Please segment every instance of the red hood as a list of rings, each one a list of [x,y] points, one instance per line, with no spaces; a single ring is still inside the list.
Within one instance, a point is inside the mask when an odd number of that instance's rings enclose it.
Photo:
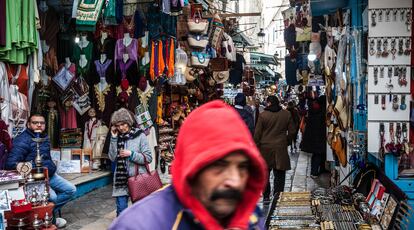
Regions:
[[[175,156],[172,166],[173,185],[179,199],[185,207],[191,209],[196,218],[201,222],[206,229],[222,229],[218,222],[214,219],[204,207],[191,193],[191,189],[188,182],[190,178],[192,178],[204,167],[234,151],[241,150],[249,157],[252,164],[250,175],[246,189],[241,202],[227,228],[232,228],[247,229],[250,215],[252,214],[265,184],[267,178],[266,171],[266,166],[254,142],[248,129],[239,115],[234,109],[223,102],[217,100],[208,103],[193,111],[187,118],[180,129],[177,141]]]

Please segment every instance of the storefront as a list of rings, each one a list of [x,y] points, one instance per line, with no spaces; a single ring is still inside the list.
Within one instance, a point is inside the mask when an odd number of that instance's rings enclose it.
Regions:
[[[236,27],[234,18],[230,19],[223,12],[214,10],[207,11],[210,3],[202,1],[159,1],[137,0],[120,1],[114,0],[70,0],[64,1],[46,0],[1,0],[0,23],[0,142],[1,170],[12,146],[11,141],[25,129],[30,114],[42,114],[46,121],[46,130],[51,142],[51,158],[57,166],[57,172],[77,185],[78,196],[109,183],[111,179],[111,163],[108,158],[110,120],[113,112],[122,107],[127,108],[134,113],[137,127],[145,131],[153,157],[150,168],[158,169],[164,183],[170,182],[170,164],[174,157],[175,141],[179,127],[191,111],[205,102],[222,98],[231,104],[236,92],[242,92],[254,98],[256,86],[253,68],[249,68],[244,57],[246,45],[251,45]],[[52,207],[47,202],[47,177],[37,181],[29,170],[36,166],[30,162],[24,165],[30,169],[25,173],[18,167],[19,174],[13,174],[18,180],[4,178],[3,184],[14,183],[5,196],[8,206],[3,209],[10,219],[10,213],[24,213],[30,210],[44,221],[47,210],[50,216]],[[238,46],[232,40],[233,36],[240,40]],[[36,222],[33,214],[26,222]],[[31,188],[27,178],[36,182]],[[9,225],[19,225],[18,220]]]

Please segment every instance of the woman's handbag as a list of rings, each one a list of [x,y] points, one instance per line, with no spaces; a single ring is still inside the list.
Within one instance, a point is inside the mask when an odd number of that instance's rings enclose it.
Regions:
[[[210,59],[210,55],[206,54],[208,53],[198,52],[192,52],[191,61],[191,66],[194,67],[202,67],[200,68],[206,67],[208,66]]]
[[[207,36],[197,35],[189,35],[188,38],[188,42],[191,47],[197,48],[201,48],[205,49],[208,44],[209,41]]]
[[[201,15],[200,11],[198,11],[194,13],[193,18],[189,19],[188,20],[187,24],[188,24],[189,31],[193,33],[201,33],[205,32],[209,24],[208,20],[201,17]]]
[[[128,180],[128,188],[132,203],[136,202],[147,196],[153,192],[161,188],[162,187],[162,183],[158,173],[156,169],[150,172],[148,163],[144,154],[142,154],[144,158],[145,166],[147,173],[139,174],[138,166],[136,164],[135,169],[135,176],[129,177]]]

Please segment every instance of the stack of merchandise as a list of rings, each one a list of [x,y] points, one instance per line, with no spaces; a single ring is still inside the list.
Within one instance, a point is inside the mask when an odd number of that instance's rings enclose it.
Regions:
[[[298,229],[315,230],[319,229],[319,225],[317,223],[316,217],[312,208],[311,197],[311,192],[281,192],[275,208],[275,209],[271,218],[269,229],[273,230],[280,229]]]

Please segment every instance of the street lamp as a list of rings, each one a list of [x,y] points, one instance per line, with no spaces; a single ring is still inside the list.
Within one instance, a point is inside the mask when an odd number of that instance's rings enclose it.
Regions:
[[[266,34],[264,33],[263,28],[260,28],[260,30],[257,34],[259,42],[259,45],[262,45],[260,46],[264,45],[264,38]]]

